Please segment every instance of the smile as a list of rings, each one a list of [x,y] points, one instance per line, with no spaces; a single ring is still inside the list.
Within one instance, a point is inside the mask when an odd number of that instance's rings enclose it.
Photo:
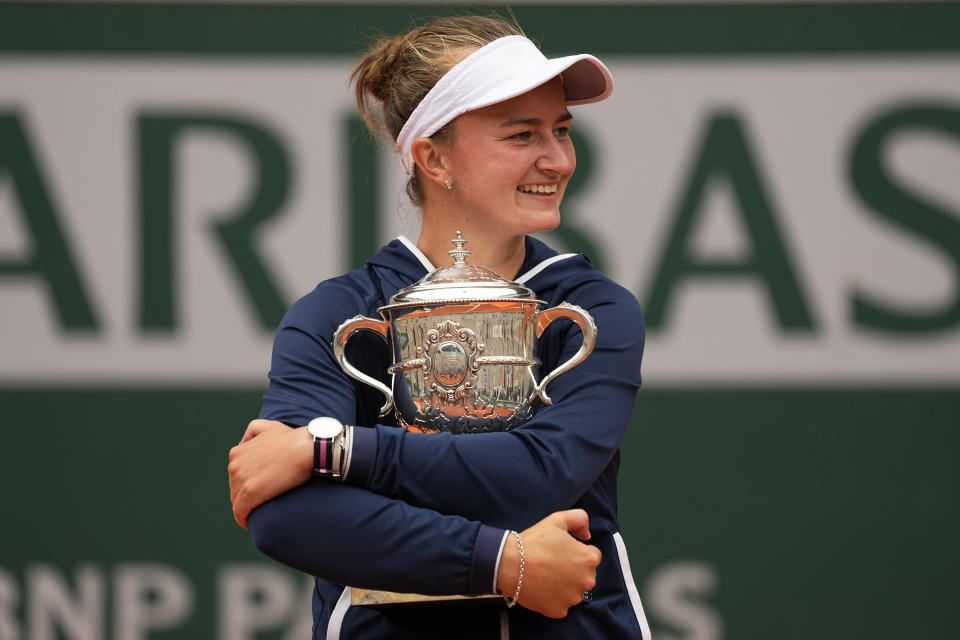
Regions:
[[[522,185],[517,188],[517,190],[524,193],[541,194],[553,194],[557,192],[558,184],[540,185]]]

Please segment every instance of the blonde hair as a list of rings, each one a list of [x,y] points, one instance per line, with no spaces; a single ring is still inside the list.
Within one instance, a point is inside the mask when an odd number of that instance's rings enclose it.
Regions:
[[[518,25],[509,23],[496,16],[462,16],[437,18],[402,35],[380,37],[372,45],[351,74],[357,105],[361,116],[369,131],[377,138],[386,134],[394,141],[415,108],[443,75],[458,62],[471,52],[505,36],[524,34]],[[407,193],[413,203],[419,206],[423,204],[423,192],[415,171],[407,185]],[[434,134],[440,141],[449,134],[450,125]]]

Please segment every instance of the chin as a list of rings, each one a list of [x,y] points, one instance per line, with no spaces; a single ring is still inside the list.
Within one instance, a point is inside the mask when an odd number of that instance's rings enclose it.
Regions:
[[[530,229],[525,233],[533,233],[553,231],[559,227],[561,220],[559,212],[555,212],[552,214],[533,221]]]

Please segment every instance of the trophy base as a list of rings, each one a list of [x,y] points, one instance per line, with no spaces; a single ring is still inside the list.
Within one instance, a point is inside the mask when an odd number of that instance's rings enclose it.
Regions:
[[[475,596],[450,595],[444,596],[413,594],[355,588],[351,588],[351,606],[358,606],[380,608],[386,608],[420,606],[453,605],[494,604],[503,601],[503,597],[495,594],[487,594]]]

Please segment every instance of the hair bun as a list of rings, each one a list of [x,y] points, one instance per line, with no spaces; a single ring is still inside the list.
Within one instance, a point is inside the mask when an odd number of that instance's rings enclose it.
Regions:
[[[423,98],[449,69],[471,52],[505,36],[523,34],[518,25],[508,23],[496,16],[462,16],[439,18],[401,35],[379,37],[360,60],[351,75],[356,101],[361,117],[369,130],[376,137],[383,130],[394,142],[410,115]],[[421,197],[414,178],[408,185],[408,193],[415,204],[420,204]],[[371,98],[380,103],[371,105]]]
[[[393,83],[401,69],[404,50],[407,45],[406,36],[395,36],[382,39],[367,56],[370,64],[363,78],[364,90],[381,102],[388,102],[393,92]]]

